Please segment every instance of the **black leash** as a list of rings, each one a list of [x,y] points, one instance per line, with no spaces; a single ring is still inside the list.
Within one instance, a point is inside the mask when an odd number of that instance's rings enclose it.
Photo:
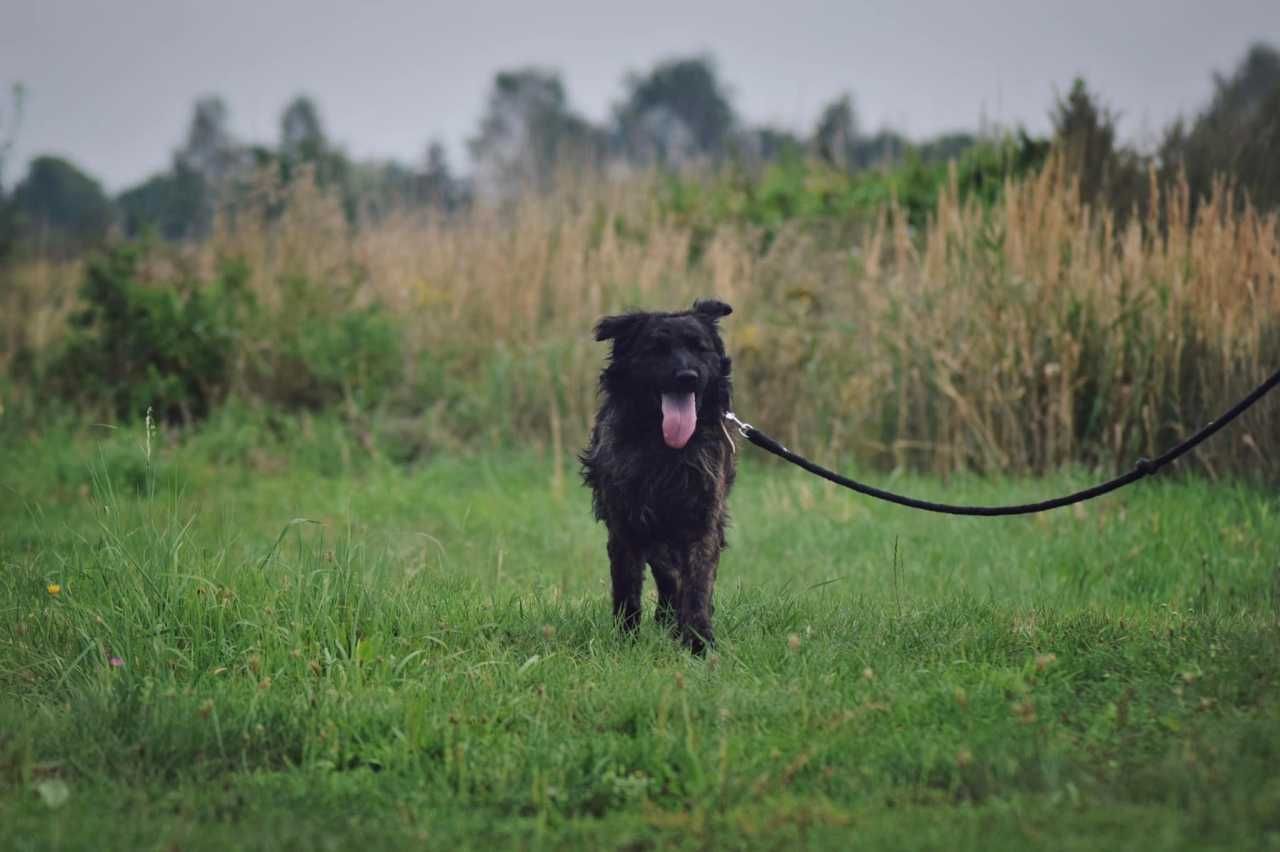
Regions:
[[[900,495],[858,482],[814,463],[790,450],[776,440],[729,412],[724,417],[737,427],[741,435],[759,447],[822,478],[865,495],[907,507],[938,513],[969,516],[1005,516],[1037,513],[1086,501],[1109,493],[1155,473],[1199,445],[1239,416],[1280,383],[1279,370],[1227,412],[1188,438],[1153,460],[1140,458],[1132,470],[1111,480],[1068,495],[1038,502],[1005,506],[964,506],[933,502]]]

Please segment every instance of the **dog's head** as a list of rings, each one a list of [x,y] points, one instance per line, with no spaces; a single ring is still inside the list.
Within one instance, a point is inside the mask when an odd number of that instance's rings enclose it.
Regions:
[[[730,365],[718,327],[718,319],[733,312],[729,305],[714,299],[694,302],[691,310],[674,313],[635,312],[607,317],[600,320],[595,329],[596,340],[612,342],[610,364],[602,376],[603,387],[611,396],[628,400],[633,404],[651,404],[661,415],[662,436],[668,446],[679,450],[687,444],[696,429],[699,413],[716,417],[728,409],[730,394]]]

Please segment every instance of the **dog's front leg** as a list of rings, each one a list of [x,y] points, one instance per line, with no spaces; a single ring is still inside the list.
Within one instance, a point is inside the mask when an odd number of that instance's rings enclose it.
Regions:
[[[680,568],[672,556],[667,546],[655,545],[652,549],[649,560],[657,587],[658,596],[655,614],[655,621],[669,630],[677,625],[680,605]]]
[[[689,548],[683,565],[679,619],[682,642],[696,655],[703,655],[707,648],[714,645],[714,638],[711,622],[712,600],[721,547],[718,535],[706,537]]]
[[[607,549],[610,561],[613,597],[613,614],[621,629],[632,633],[639,625],[641,610],[641,596],[643,580],[644,561],[642,555],[626,541],[612,534],[609,538]]]

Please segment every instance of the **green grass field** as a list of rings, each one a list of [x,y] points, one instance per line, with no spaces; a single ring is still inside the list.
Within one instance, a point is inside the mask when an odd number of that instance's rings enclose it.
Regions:
[[[603,529],[593,523],[573,466],[530,451],[439,459],[407,470],[370,457],[323,422],[288,422],[273,434],[223,420],[178,448],[157,440],[148,463],[141,431],[77,439],[6,432],[0,456],[0,847],[18,849],[616,847],[635,848],[1275,848],[1280,845],[1280,496],[1273,490],[1163,478],[1073,510],[1023,520],[948,519],[869,502],[741,449],[730,549],[722,562],[716,614],[718,653],[694,659],[651,624],[652,594],[638,639],[620,639],[610,621]],[[1094,478],[1065,474],[1037,481],[896,479],[894,487],[937,499],[995,502],[1055,494]]]

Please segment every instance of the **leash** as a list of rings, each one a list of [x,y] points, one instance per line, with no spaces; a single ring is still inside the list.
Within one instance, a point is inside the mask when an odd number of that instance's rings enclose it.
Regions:
[[[1114,491],[1153,474],[1190,451],[1237,418],[1280,383],[1280,369],[1227,412],[1155,459],[1139,458],[1132,470],[1105,482],[1061,497],[1030,503],[1001,506],[967,506],[933,502],[901,495],[865,484],[839,474],[806,459],[750,424],[741,420],[732,412],[726,412],[724,418],[735,426],[743,437],[759,447],[819,477],[862,494],[899,505],[930,512],[954,515],[987,517],[1032,514],[1087,501]]]

